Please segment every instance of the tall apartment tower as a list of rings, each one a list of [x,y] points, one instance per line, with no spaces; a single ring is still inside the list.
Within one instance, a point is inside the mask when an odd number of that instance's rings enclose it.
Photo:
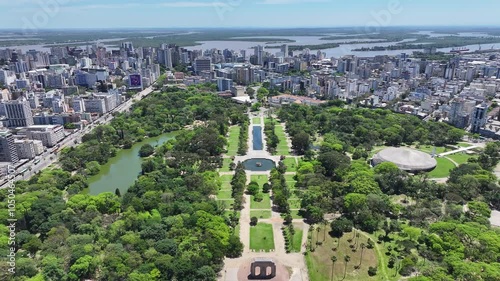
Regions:
[[[472,122],[471,131],[473,133],[479,133],[480,129],[486,124],[487,118],[487,114],[488,106],[483,104],[475,107],[472,118]]]
[[[7,162],[16,163],[19,161],[13,135],[8,131],[0,131],[0,162]]]
[[[26,127],[34,125],[32,113],[29,101],[23,98],[14,101],[10,101],[5,104],[6,114],[9,121],[9,127]]]

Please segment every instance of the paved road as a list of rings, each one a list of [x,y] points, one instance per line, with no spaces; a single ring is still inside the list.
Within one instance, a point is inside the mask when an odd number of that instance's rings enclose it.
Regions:
[[[102,116],[93,122],[92,124],[81,130],[68,136],[59,143],[60,149],[68,147],[72,147],[78,145],[81,141],[82,136],[91,132],[94,127],[99,124],[108,124],[113,118],[112,113],[128,111],[134,103],[140,100],[153,92],[152,86],[145,89],[127,101],[123,103],[110,112]],[[51,153],[54,148],[48,150],[38,157],[41,161],[35,165],[33,160],[32,160],[17,168],[17,171],[21,171],[24,169],[29,169],[23,175],[19,175],[14,178],[15,181],[22,180],[27,180],[36,173],[46,168],[58,160],[58,155]],[[2,184],[0,188],[5,188],[8,186],[8,182]]]

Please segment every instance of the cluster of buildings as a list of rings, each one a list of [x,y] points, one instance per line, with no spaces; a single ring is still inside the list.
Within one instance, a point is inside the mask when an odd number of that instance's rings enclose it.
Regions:
[[[294,103],[316,106],[337,99],[369,107],[386,108],[406,114],[413,114],[425,120],[437,120],[493,138],[500,138],[499,104],[500,100],[500,58],[494,53],[457,54],[448,61],[435,61],[416,58],[404,53],[394,56],[357,57],[352,55],[329,59],[322,51],[313,52],[308,49],[298,52],[291,52],[285,43],[274,54],[257,45],[251,53],[226,49],[190,50],[171,44],[163,44],[157,47],[145,47],[135,48],[131,42],[124,42],[119,49],[108,50],[100,45],[81,47],[52,47],[49,52],[33,50],[24,53],[20,50],[10,49],[0,50],[0,61],[4,64],[0,68],[0,133],[0,162],[15,162],[19,159],[32,159],[46,147],[54,146],[65,137],[64,125],[73,124],[83,126],[97,116],[110,112],[125,100],[125,93],[130,90],[139,90],[149,86],[160,77],[161,69],[167,69],[165,83],[191,85],[215,83],[221,96],[234,97],[246,102],[246,88],[260,84],[277,94],[268,100],[271,106]]]

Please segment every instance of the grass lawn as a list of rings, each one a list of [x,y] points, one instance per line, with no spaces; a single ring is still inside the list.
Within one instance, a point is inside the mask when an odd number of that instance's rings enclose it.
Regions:
[[[257,117],[256,117],[252,119],[252,123],[255,124],[259,124],[260,126],[261,122],[261,118]]]
[[[295,189],[296,181],[287,181],[287,186],[291,189]]]
[[[231,182],[231,181],[233,177],[233,175],[221,175],[220,178],[221,181],[224,182]]]
[[[224,158],[223,161],[223,165],[221,169],[220,168],[220,172],[230,172],[230,165],[232,162],[233,161],[229,158]]]
[[[232,206],[234,202],[234,199],[220,200],[219,198],[217,201],[225,204],[225,209],[231,209]]]
[[[293,224],[295,232],[291,240],[291,252],[293,252],[297,253],[301,251],[302,239],[303,232],[301,224]],[[290,236],[288,228],[286,228],[285,233],[289,236]]]
[[[301,201],[299,200],[294,200],[290,199],[288,200],[290,207],[290,209],[299,209],[301,208],[300,204],[301,206]]]
[[[474,156],[464,153],[457,153],[455,154],[446,156],[451,159],[460,165],[466,163],[467,163],[468,159],[472,158]]]
[[[251,175],[251,181],[254,181],[258,183],[261,188],[262,188],[265,183],[268,183],[269,179],[266,175]]]
[[[271,208],[270,195],[268,194],[263,194],[263,200],[260,202],[258,202],[254,201],[254,196],[251,196],[251,200],[250,205],[251,205],[251,209],[269,209]]]
[[[287,172],[295,172],[298,165],[295,158],[293,157],[287,157],[289,158],[285,158],[283,162],[287,167]]]
[[[301,219],[304,218],[300,215],[299,214],[299,210],[291,210],[291,214],[293,219]]]
[[[270,219],[272,214],[270,210],[268,211],[258,210],[260,211],[251,211],[250,213],[250,217],[256,217],[260,219]]]
[[[225,216],[229,218],[230,214],[232,214],[235,212],[232,210],[226,210],[225,212]],[[238,210],[236,213],[238,220],[240,217],[240,213]]]
[[[434,149],[434,146],[428,145],[422,145],[418,148],[415,148],[418,150],[429,153],[432,153]],[[451,148],[447,148],[442,146],[438,147],[436,147],[436,153],[439,154],[450,151],[452,151],[452,149]]]
[[[295,182],[294,176],[296,175],[284,175],[287,182],[293,181]]]
[[[227,181],[223,181],[221,186],[221,190],[230,190],[232,189],[231,184],[231,183]]]
[[[231,199],[232,197],[232,191],[230,190],[222,190],[224,191],[219,191],[217,195],[217,199]]]
[[[250,228],[250,249],[257,251],[261,251],[262,250],[268,252],[271,250],[274,250],[275,246],[274,244],[273,227],[271,224],[259,223],[257,225]]]
[[[227,155],[230,156],[236,156],[237,154],[239,140],[240,128],[239,126],[231,126],[229,130],[228,144],[227,149],[228,150]]]
[[[348,233],[341,238],[337,248],[337,239],[332,237],[328,233],[331,227],[327,226],[325,241],[323,227],[322,225],[319,233],[315,231],[312,235],[315,243],[318,238],[322,245],[316,247],[315,252],[309,252],[305,257],[308,268],[310,280],[321,281],[331,281],[332,267],[331,257],[336,255],[337,261],[334,266],[334,280],[349,280],[354,281],[363,280],[398,280],[391,275],[387,279],[378,271],[376,276],[370,277],[368,274],[368,267],[377,267],[377,254],[375,249],[369,249],[365,248],[363,252],[362,261],[361,258],[361,250],[359,246],[356,252],[352,251],[347,240],[351,238],[352,234]],[[350,256],[350,262],[345,266],[344,259],[344,255]],[[354,269],[354,265],[359,265],[361,261],[361,267],[358,269]],[[347,268],[345,279],[342,279],[344,275],[344,268]],[[366,244],[366,239],[361,236],[361,241]],[[338,249],[332,252],[333,247]]]
[[[467,143],[459,143],[456,145],[460,147],[464,147],[467,148],[465,147],[470,147],[471,145]]]
[[[429,177],[432,178],[445,178],[449,176],[450,172],[455,166],[452,162],[447,159],[443,158],[436,158],[437,162],[437,166],[434,170],[429,173]]]

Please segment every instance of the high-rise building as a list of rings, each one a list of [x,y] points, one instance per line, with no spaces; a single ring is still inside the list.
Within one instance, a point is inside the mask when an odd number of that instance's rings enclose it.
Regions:
[[[199,74],[204,71],[210,71],[212,70],[212,66],[210,58],[198,58],[195,60],[195,64],[194,66],[196,74],[200,75]]]
[[[164,66],[168,69],[170,69],[173,67],[172,54],[172,50],[169,48],[165,46],[162,46],[166,48],[158,50],[158,62]]]
[[[259,45],[255,47],[254,48],[254,54],[256,58],[256,61],[258,65],[263,65],[264,55],[263,46]]]
[[[487,114],[488,106],[484,104],[480,105],[478,105],[474,110],[472,118],[472,123],[471,132],[474,133],[479,133],[480,129],[485,126],[487,119]]]
[[[5,107],[7,115],[9,122],[9,127],[27,127],[33,125],[33,118],[31,109],[30,104],[26,99],[22,98],[14,101],[10,101],[5,103]]]
[[[8,131],[0,131],[0,162],[6,162],[17,163],[19,160],[17,153],[16,147],[14,143],[14,138],[12,134]]]
[[[288,57],[289,55],[289,49],[287,44],[283,44],[281,47],[281,51],[284,55],[284,57]]]

